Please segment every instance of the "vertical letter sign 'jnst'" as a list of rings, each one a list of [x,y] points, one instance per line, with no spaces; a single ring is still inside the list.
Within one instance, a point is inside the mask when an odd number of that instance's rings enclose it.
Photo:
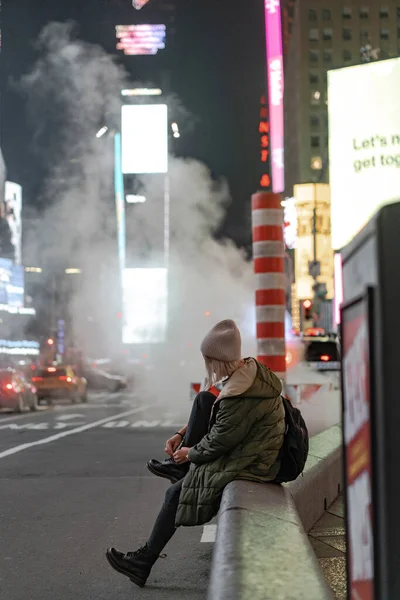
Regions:
[[[342,369],[343,403],[343,429],[345,449],[346,479],[347,484],[346,493],[349,590],[349,598],[356,600],[374,600],[374,574],[372,476],[371,427],[371,389],[370,380],[371,366],[370,362],[369,311],[370,301],[366,296],[343,308],[342,313],[342,333],[343,355]]]

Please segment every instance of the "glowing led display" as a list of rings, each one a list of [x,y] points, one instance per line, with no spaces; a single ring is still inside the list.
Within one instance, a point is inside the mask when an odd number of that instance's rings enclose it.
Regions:
[[[122,107],[122,172],[125,174],[166,173],[168,168],[168,115],[167,106],[163,104],[156,104],[152,105],[126,105]]]
[[[6,181],[5,186],[5,202],[4,213],[10,229],[11,235],[11,241],[14,248],[14,262],[21,265],[22,243],[22,187],[18,184],[12,182]]]
[[[116,25],[117,49],[123,51],[125,55],[153,55],[157,54],[159,50],[165,49],[166,29],[165,25],[140,24],[138,25]]]
[[[161,343],[165,341],[167,323],[168,277],[168,271],[164,268],[146,268],[142,269],[124,269],[123,278],[123,344],[146,344]]]
[[[149,0],[132,0],[132,5],[135,9],[139,10],[149,2]]]
[[[339,249],[346,245],[363,227],[379,208],[400,198],[400,113],[398,109],[398,96],[392,91],[400,88],[400,59],[396,58],[335,70],[328,73],[329,147],[329,156],[332,215],[332,244],[334,249]]]
[[[281,9],[279,0],[265,0],[265,17],[266,39],[267,68],[270,118],[270,137],[272,184],[273,192],[280,193],[284,190],[284,123],[283,100],[284,88],[283,65]]]

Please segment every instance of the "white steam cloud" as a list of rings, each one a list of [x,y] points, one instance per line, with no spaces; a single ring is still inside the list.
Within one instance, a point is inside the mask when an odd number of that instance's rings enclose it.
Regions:
[[[33,71],[23,79],[22,86],[29,97],[32,116],[37,127],[36,144],[38,151],[42,151],[44,138],[53,144],[45,155],[51,162],[51,170],[43,192],[48,204],[39,227],[46,235],[32,235],[29,241],[32,256],[40,254],[42,265],[62,264],[69,267],[80,266],[85,274],[81,288],[76,291],[71,307],[80,342],[88,352],[95,342],[88,318],[97,323],[96,335],[110,345],[110,355],[117,352],[113,327],[104,317],[106,307],[117,306],[120,292],[115,279],[116,266],[115,211],[113,183],[113,146],[110,138],[96,139],[96,133],[105,123],[111,129],[119,123],[120,103],[120,90],[129,85],[126,74],[101,48],[73,39],[71,25],[52,23],[45,28],[39,39],[40,57]],[[206,166],[194,160],[170,158],[171,204],[171,243],[168,338],[166,344],[151,348],[152,368],[143,382],[146,397],[164,398],[169,403],[188,403],[190,382],[202,380],[204,368],[199,350],[200,340],[219,319],[234,318],[243,332],[243,354],[255,354],[255,329],[252,267],[243,253],[229,240],[218,242],[213,237],[229,208],[229,191],[226,183],[214,183]],[[155,231],[154,220],[149,210],[129,229],[130,235]],[[160,179],[146,178],[145,196],[150,198],[161,194]],[[103,285],[97,293],[94,281],[102,269]],[[51,127],[58,127],[56,142],[48,132]]]

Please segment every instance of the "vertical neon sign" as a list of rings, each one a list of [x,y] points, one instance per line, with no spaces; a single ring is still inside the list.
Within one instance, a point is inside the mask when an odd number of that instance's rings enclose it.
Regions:
[[[270,142],[271,152],[272,184],[274,194],[284,192],[284,124],[283,101],[284,86],[283,69],[282,35],[281,12],[280,0],[265,0],[266,52],[269,102],[271,138]]]

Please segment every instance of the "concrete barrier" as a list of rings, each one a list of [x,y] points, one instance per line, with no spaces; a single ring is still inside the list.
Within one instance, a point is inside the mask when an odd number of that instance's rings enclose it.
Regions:
[[[310,439],[310,453],[304,473],[296,482],[284,485],[260,484],[243,481],[236,481],[228,485],[224,492],[219,517],[216,543],[214,550],[211,577],[207,600],[329,600],[333,598],[308,539],[307,534],[326,509],[337,497],[342,484],[341,443],[341,428],[336,426]]]

